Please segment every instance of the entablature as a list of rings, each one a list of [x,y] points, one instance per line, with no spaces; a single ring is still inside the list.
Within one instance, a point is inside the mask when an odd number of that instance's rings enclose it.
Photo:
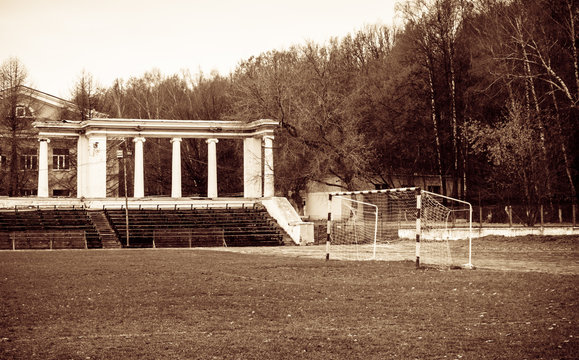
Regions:
[[[260,137],[274,134],[274,130],[279,126],[279,121],[268,119],[261,119],[250,122],[219,120],[173,120],[151,119],[92,118],[84,121],[74,121],[70,120],[58,121],[38,121],[32,124],[39,132],[39,137],[63,137],[78,136],[82,134],[89,136],[94,135],[112,137],[136,137],[169,138],[179,137],[184,138],[237,138]]]

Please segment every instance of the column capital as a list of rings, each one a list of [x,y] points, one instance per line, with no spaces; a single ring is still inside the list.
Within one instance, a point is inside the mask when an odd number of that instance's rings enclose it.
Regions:
[[[171,139],[170,142],[171,143],[178,142],[182,142],[183,139],[179,137],[175,137]]]
[[[214,143],[216,144],[220,141],[216,138],[209,138],[211,139],[207,139],[206,142],[207,144]]]
[[[273,141],[275,137],[274,135],[264,135],[263,138],[265,140],[271,140]]]
[[[146,138],[141,136],[133,138],[133,142],[140,142],[144,143],[146,140]]]
[[[50,143],[50,139],[48,138],[39,138],[38,140],[39,142],[43,142]]]

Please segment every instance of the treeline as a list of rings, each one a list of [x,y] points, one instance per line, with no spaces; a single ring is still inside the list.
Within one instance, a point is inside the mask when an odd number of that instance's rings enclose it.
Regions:
[[[579,14],[574,0],[411,0],[398,3],[397,10],[404,22],[402,29],[373,24],[342,38],[333,38],[322,44],[306,42],[284,50],[274,50],[246,59],[227,77],[217,74],[193,76],[185,73],[166,76],[154,70],[140,77],[117,81],[108,89],[95,89],[89,74],[82,76],[75,97],[82,114],[93,109],[117,117],[184,119],[232,119],[248,121],[260,118],[273,118],[281,123],[275,142],[277,191],[301,204],[300,193],[310,181],[324,182],[338,178],[346,189],[357,189],[365,183],[392,187],[394,175],[432,174],[452,180],[452,196],[476,202],[520,203],[527,206],[530,218],[539,204],[550,205],[562,202],[576,202],[577,144],[579,87],[577,22]],[[186,174],[192,192],[202,192],[204,181],[205,143],[190,140],[186,146],[190,174]],[[220,159],[220,170],[239,175],[240,159],[235,148],[241,145],[226,142],[218,148],[227,155]],[[221,191],[240,191],[238,182],[221,184],[225,177],[220,175]],[[158,179],[158,191],[169,191],[161,170]],[[159,146],[160,151],[171,151],[169,146]]]

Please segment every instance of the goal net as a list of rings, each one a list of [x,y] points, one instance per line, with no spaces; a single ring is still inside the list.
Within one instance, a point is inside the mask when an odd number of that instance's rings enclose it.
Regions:
[[[332,239],[332,243],[333,257],[345,260],[370,260],[375,259],[376,251],[378,211],[377,205],[355,199],[356,196],[335,196],[334,200],[339,207],[333,214],[332,231],[334,235]]]
[[[420,196],[421,205],[420,228],[420,261],[423,263],[443,266],[472,268],[471,256],[472,232],[472,206],[468,202],[434,193],[426,191],[421,191]]]
[[[328,216],[328,231],[326,247],[326,258],[344,260],[404,260],[415,259],[418,267],[421,263],[446,267],[471,265],[470,256],[472,209],[469,203],[459,200],[414,188],[401,188],[382,190],[333,193],[329,195]]]

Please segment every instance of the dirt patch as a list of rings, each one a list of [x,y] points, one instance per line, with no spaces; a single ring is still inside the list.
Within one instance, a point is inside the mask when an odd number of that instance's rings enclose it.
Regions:
[[[579,236],[543,236],[505,237],[492,236],[473,240],[473,256],[476,260],[472,261],[479,267],[500,270],[533,271],[557,274],[579,274]]]
[[[513,237],[492,236],[474,239],[472,245],[472,264],[479,269],[485,269],[509,271],[542,272],[546,273],[575,275],[579,274],[579,236],[535,236]],[[217,250],[250,254],[259,254],[277,256],[284,256],[325,259],[326,251],[325,245],[315,245],[311,246],[256,247],[244,248],[221,248]],[[411,241],[400,241],[379,245],[379,259],[386,261],[415,261],[415,243]],[[468,249],[466,241],[450,241],[450,248],[457,258],[456,263],[468,263]]]

